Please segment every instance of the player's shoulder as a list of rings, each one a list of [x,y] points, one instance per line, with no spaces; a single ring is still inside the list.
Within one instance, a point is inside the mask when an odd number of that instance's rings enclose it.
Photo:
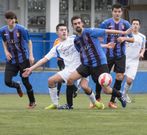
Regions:
[[[77,36],[73,34],[73,35],[68,36],[69,39],[73,39]]]
[[[20,24],[16,24],[16,28],[22,30],[27,30],[27,28]]]
[[[105,24],[112,22],[114,20],[111,18],[107,18],[109,19],[105,19],[102,23],[102,24],[107,23]]]
[[[74,41],[75,37],[76,39],[76,35],[70,35],[69,37],[68,35],[67,41],[72,41],[70,42]]]
[[[138,35],[143,38],[145,38],[147,37],[143,34],[139,32]]]
[[[130,22],[129,21],[122,18],[121,17],[121,21],[125,24],[130,24]]]
[[[53,46],[59,45],[58,44],[60,43],[60,39],[58,38],[54,41]]]
[[[8,26],[6,24],[4,27],[3,25],[0,29],[0,31],[2,31],[8,28]]]

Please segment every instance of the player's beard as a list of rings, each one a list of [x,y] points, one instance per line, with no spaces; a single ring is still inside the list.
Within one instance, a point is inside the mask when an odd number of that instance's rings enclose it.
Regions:
[[[76,29],[77,34],[78,33],[82,33],[82,28],[78,27]]]

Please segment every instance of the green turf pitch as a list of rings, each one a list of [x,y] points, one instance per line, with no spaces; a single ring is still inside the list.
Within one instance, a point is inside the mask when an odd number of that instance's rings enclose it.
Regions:
[[[79,94],[78,97],[74,101],[74,110],[70,111],[66,110],[43,110],[50,103],[50,99],[48,95],[36,95],[37,105],[36,109],[31,110],[25,109],[28,100],[25,94],[23,98],[20,98],[16,95],[0,95],[0,135],[147,135],[147,94],[132,95],[133,103],[129,104],[126,109],[121,108],[120,103],[118,109],[114,110],[107,108],[104,110],[88,109],[89,103],[88,97],[83,94]],[[102,95],[103,100],[106,106],[107,102],[111,97],[107,95]],[[64,95],[61,95],[60,100],[60,104],[64,103],[65,99]]]

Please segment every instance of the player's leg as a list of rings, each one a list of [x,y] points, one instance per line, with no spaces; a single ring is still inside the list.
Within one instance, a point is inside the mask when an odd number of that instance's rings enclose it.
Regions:
[[[126,56],[121,57],[123,58],[115,59],[115,63],[114,72],[116,73],[116,77],[113,88],[114,89],[118,91],[120,91],[122,82],[124,77],[125,68],[126,60]],[[113,96],[113,93],[110,100],[110,102],[108,104],[109,107],[115,109],[117,108],[117,106],[115,102],[115,98],[117,97]]]
[[[80,85],[82,89],[83,89],[85,93],[89,98],[94,107],[95,107],[99,109],[104,109],[104,104],[97,101],[95,97],[95,95],[92,90],[88,85],[89,79],[87,78],[82,78],[80,82]]]
[[[127,76],[126,77],[126,81],[124,85],[123,96],[126,100],[128,102],[126,103],[131,103],[131,100],[128,94],[130,89],[131,89],[133,81],[133,79]]]
[[[102,89],[101,85],[97,82],[96,85],[96,99],[97,101],[101,101],[101,89]]]
[[[124,85],[123,96],[129,104],[130,102],[131,104],[131,100],[129,96],[128,95],[129,92],[132,86],[133,82],[133,81],[135,78],[137,72],[137,68],[138,66],[137,61],[135,64],[134,62],[132,63],[133,62],[129,63],[128,62],[125,74],[126,76],[126,81]]]
[[[60,71],[64,69],[65,67],[64,61],[62,59],[58,58],[57,60],[57,64],[59,68]],[[63,82],[58,82],[57,87],[57,91],[58,89],[57,94],[59,98],[61,87]]]
[[[58,82],[62,82],[63,80],[63,79],[57,72],[56,74],[50,77],[49,76],[48,83],[49,91],[52,103],[51,105],[45,108],[46,109],[56,109],[57,108],[59,104],[58,103],[57,88],[57,84]]]
[[[58,109],[73,109],[73,91],[78,88],[74,85],[74,81],[80,78],[82,76],[79,76],[77,72],[78,71],[71,72],[65,69],[63,71],[59,72],[59,73],[65,81],[66,82],[67,82],[66,96],[67,104],[66,104],[62,106],[58,107]],[[78,75],[78,77],[76,76]],[[70,80],[70,84],[69,82]]]
[[[21,98],[23,95],[23,94],[20,83],[13,81],[13,77],[17,75],[19,70],[17,66],[17,65],[7,63],[6,65],[5,72],[5,78],[4,76],[5,80],[5,84],[9,87],[14,88],[16,88],[18,94]]]
[[[20,76],[22,80],[24,86],[25,86],[27,93],[27,94],[29,101],[28,109],[31,109],[35,107],[36,105],[35,101],[34,92],[33,88],[29,80],[29,77],[26,78],[22,77],[22,73],[23,73],[25,68],[30,67],[30,63],[29,60],[24,61],[23,63],[19,64]]]

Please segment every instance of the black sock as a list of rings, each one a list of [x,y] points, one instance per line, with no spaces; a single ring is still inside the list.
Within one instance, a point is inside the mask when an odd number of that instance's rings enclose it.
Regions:
[[[121,88],[122,80],[117,80],[116,78],[115,82],[114,87],[116,90],[120,90]]]
[[[67,103],[69,107],[73,106],[73,91],[75,87],[73,86],[75,85],[67,85],[66,93],[66,97]]]
[[[112,96],[115,97],[119,97],[117,98],[121,97],[121,95],[120,91],[119,91],[114,88],[113,87]]]
[[[28,90],[27,93],[29,100],[30,104],[31,103],[35,102],[34,94],[33,90]]]
[[[118,91],[120,94],[119,90],[120,92],[122,80],[117,80],[116,78],[115,83],[113,89],[114,93],[116,91]],[[115,102],[115,98],[118,97],[114,94],[112,94],[110,101],[113,102]],[[114,90],[115,88],[115,91]]]
[[[96,99],[96,100],[101,98],[101,90],[102,88],[100,84],[98,83],[96,83],[96,87],[95,92],[96,90],[96,97],[95,95]]]
[[[57,86],[57,93],[58,97],[59,97],[62,84],[60,81]]]

